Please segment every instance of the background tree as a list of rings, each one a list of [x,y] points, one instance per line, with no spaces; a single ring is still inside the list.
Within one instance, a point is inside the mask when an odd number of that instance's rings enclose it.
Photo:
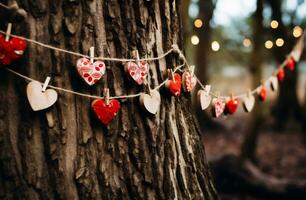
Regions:
[[[1,69],[0,100],[0,199],[217,199],[200,137],[200,131],[196,123],[189,105],[191,101],[190,95],[183,93],[178,99],[161,90],[162,102],[157,116],[150,116],[140,108],[137,98],[121,101],[121,110],[109,126],[104,127],[90,111],[91,99],[76,96],[66,93],[60,93],[60,97],[56,105],[45,111],[33,112],[27,101],[25,91],[25,82]],[[14,21],[13,33],[21,35],[61,48],[86,54],[91,46],[95,46],[97,56],[127,58],[132,57],[132,50],[138,49],[142,57],[160,55],[170,48],[176,42],[182,48],[183,37],[181,33],[180,1],[136,1],[130,0],[56,1],[31,0],[17,2],[27,13],[27,18],[23,21]],[[128,78],[121,63],[107,62],[106,76],[93,87],[87,87],[78,76],[75,67],[77,57],[46,49],[30,43],[23,59],[14,63],[12,67],[22,73],[41,81],[49,74],[53,77],[53,85],[85,93],[100,95],[104,87],[109,87],[112,95],[130,94],[143,91],[142,87],[135,86]],[[163,71],[181,63],[176,55],[171,55],[164,59],[150,63],[149,83],[152,87],[163,81]],[[9,19],[7,15],[1,19],[0,26],[3,31]],[[0,12],[6,12],[1,8]]]

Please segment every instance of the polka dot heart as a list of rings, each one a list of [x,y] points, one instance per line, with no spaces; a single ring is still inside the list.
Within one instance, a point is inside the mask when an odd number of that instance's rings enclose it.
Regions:
[[[85,81],[88,85],[92,85],[96,83],[104,74],[106,69],[104,62],[100,61],[98,61],[91,63],[89,59],[85,58],[80,58],[82,59],[78,59],[77,64],[77,70],[79,74]]]
[[[132,62],[130,62],[126,63],[125,68],[125,69],[127,72],[138,85],[142,85],[144,82],[147,76],[149,68],[148,63],[145,61],[140,61],[138,66],[136,63]]]

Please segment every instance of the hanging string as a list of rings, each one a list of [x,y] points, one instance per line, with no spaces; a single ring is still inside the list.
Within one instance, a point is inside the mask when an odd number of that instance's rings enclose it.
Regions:
[[[27,38],[17,35],[12,34],[8,34],[4,31],[0,30],[0,33],[24,40],[30,43],[32,43],[46,48],[51,49],[56,51],[65,53],[80,57],[90,58],[90,56],[76,52],[71,51],[63,49],[50,45],[42,43],[32,39]],[[95,57],[92,59],[97,60],[111,61],[118,62],[126,62],[135,61],[136,63],[136,59],[117,58],[103,57]],[[144,58],[139,59],[139,61],[152,61],[159,60],[165,57],[169,54],[173,52],[174,49],[172,48],[166,52],[158,57]]]
[[[6,9],[10,9],[10,7],[2,3],[0,3],[0,6]]]

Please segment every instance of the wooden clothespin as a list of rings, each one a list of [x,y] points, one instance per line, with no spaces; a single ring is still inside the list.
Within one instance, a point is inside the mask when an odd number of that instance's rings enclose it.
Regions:
[[[90,63],[94,63],[95,52],[95,48],[93,47],[94,46],[90,47]]]
[[[104,88],[104,99],[107,106],[109,105],[109,88]]]
[[[247,96],[247,97],[251,97],[252,95],[251,89],[248,89]]]
[[[188,70],[189,70],[192,78],[194,75],[195,65],[191,65]]]
[[[8,23],[6,34],[5,41],[8,42],[9,41],[12,28],[12,23]]]
[[[140,58],[138,50],[135,50],[134,53],[136,59],[136,63],[139,67],[140,65]]]
[[[41,91],[44,92],[45,92],[48,85],[51,79],[51,77],[47,76],[44,83]]]
[[[172,69],[168,69],[168,76],[169,80],[171,80],[175,82],[173,70]]]
[[[148,82],[148,80],[146,80],[144,84],[145,90],[151,97],[151,90],[150,86]]]

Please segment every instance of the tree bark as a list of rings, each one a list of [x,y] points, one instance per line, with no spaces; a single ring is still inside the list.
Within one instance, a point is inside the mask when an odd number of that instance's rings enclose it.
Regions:
[[[190,108],[191,96],[183,93],[179,98],[172,97],[162,89],[161,93],[162,99],[160,110],[156,116],[151,116],[142,110],[137,99],[121,100],[121,109],[117,116],[107,127],[103,126],[90,111],[91,99],[81,97],[66,93],[59,93],[58,102],[50,109],[34,113],[29,106],[25,92],[26,83],[2,69],[0,78],[0,199],[178,199],[218,199],[200,138],[200,131]],[[27,20],[13,24],[13,33],[21,35],[61,48],[86,54],[91,46],[95,46],[96,56],[127,58],[132,56],[132,50],[138,49],[141,57],[161,55],[175,43],[182,44],[181,23],[179,1],[172,0],[156,1],[110,0],[106,1],[96,0],[86,1],[72,0],[68,1],[20,0],[18,5],[27,11]],[[78,57],[61,53],[29,43],[24,58],[14,63],[12,68],[37,80],[43,81],[47,75],[51,75],[53,85],[85,93],[99,95],[104,87],[110,88],[111,95],[121,95],[137,93],[144,90],[128,80],[122,63],[106,62],[107,70],[101,81],[91,87],[85,85],[76,73],[75,66]],[[149,81],[152,88],[163,81],[162,71],[179,64],[178,56],[171,55],[164,59],[150,63]],[[1,30],[9,19],[1,19]]]

